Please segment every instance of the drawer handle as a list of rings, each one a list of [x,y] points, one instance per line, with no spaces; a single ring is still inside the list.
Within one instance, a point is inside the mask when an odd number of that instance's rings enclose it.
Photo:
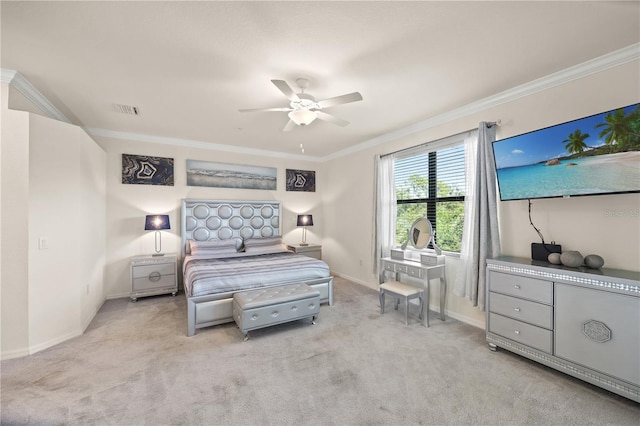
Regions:
[[[520,312],[520,308],[517,307],[515,308],[514,309],[515,312]]]
[[[521,288],[520,285],[514,285],[515,290],[516,289],[520,289]]]
[[[161,278],[161,274],[158,272],[153,272],[149,274],[148,279],[152,282],[156,282],[160,280]]]
[[[520,331],[518,330],[514,330],[514,333],[517,335],[521,334],[520,333]]]
[[[600,321],[596,320],[590,320],[583,323],[582,328],[583,334],[590,339],[598,343],[604,343],[611,340],[612,331],[606,324]]]

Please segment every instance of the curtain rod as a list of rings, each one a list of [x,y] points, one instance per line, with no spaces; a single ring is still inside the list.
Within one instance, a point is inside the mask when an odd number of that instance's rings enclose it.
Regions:
[[[431,141],[426,142],[410,147],[395,151],[385,154],[381,154],[380,157],[384,157],[387,156],[401,153],[410,150],[416,149],[420,147],[428,145],[446,139],[451,138],[467,133],[471,132],[479,128],[473,128],[455,134],[438,139]],[[502,120],[498,119],[498,120],[491,122],[486,122],[487,129],[495,126],[500,126]]]

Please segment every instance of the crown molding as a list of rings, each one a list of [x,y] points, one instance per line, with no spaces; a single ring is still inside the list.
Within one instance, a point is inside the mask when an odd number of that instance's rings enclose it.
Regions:
[[[17,71],[2,68],[0,75],[0,81],[3,83],[8,83],[16,89],[47,116],[56,120],[72,124],[70,120],[57,108],[21,74]]]
[[[597,73],[640,59],[640,42],[593,59],[521,85],[438,115],[386,134],[379,136],[346,149],[334,153],[321,158],[322,162],[327,161],[398,139],[466,116],[546,90]]]
[[[262,156],[282,158],[312,162],[319,162],[320,158],[296,154],[292,154],[275,151],[265,150],[254,148],[250,148],[186,139],[156,136],[150,135],[116,131],[96,128],[84,128],[85,132],[92,136],[111,138],[169,145],[179,146],[193,148],[219,151]]]
[[[84,128],[91,135],[119,139],[123,139],[228,152],[300,160],[314,162],[325,162],[379,145],[462,118],[466,116],[546,90],[597,73],[640,59],[640,42],[593,59],[485,98],[405,127],[368,140],[348,148],[323,157],[317,157],[284,153],[280,152],[177,138],[163,137],[93,128]],[[66,117],[17,71],[1,69],[1,81],[12,85],[51,118],[70,123]]]

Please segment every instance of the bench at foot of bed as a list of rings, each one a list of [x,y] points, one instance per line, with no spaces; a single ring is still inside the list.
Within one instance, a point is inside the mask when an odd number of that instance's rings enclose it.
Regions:
[[[303,283],[296,283],[287,285],[235,293],[233,299],[233,317],[236,323],[245,336],[244,341],[248,340],[249,331],[310,317],[315,325],[315,319],[319,312],[320,300],[320,292]]]
[[[190,296],[185,292],[187,299],[187,336],[191,337],[195,335],[197,330],[203,328],[234,322],[232,311],[233,299],[234,292],[199,296]],[[333,277],[328,277],[320,279],[304,281],[309,287],[320,292],[320,303],[332,306],[334,302],[333,291]],[[291,282],[273,285],[280,286],[297,283],[296,282]]]

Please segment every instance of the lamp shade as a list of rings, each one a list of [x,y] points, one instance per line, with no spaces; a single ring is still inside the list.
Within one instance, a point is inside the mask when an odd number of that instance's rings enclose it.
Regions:
[[[317,117],[317,114],[313,111],[308,110],[303,108],[304,109],[299,109],[292,111],[288,114],[289,118],[293,121],[298,125],[302,126],[307,125],[314,121]]]
[[[313,226],[313,219],[312,215],[298,215],[297,218],[297,226]]]
[[[163,230],[170,229],[170,223],[168,215],[147,215],[145,222],[145,230]]]

